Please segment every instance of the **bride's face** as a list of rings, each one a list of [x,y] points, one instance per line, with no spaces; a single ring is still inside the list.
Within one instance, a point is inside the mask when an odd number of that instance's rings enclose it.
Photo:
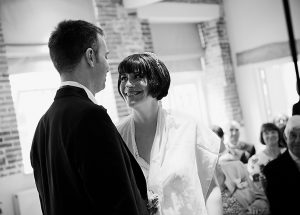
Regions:
[[[125,73],[120,75],[120,80],[121,80],[119,88],[122,95],[129,107],[135,108],[138,105],[143,103],[147,100],[153,98],[149,95],[148,91],[149,92],[148,82],[145,76],[142,75],[140,71],[136,71],[132,73]]]

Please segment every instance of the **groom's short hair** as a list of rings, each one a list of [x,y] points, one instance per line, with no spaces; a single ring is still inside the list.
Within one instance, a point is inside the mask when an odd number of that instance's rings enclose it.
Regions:
[[[103,30],[99,27],[91,23],[81,20],[66,20],[61,22],[60,22],[56,28],[52,33],[49,40],[48,45],[51,59],[55,67],[59,73],[67,72],[71,72],[77,66],[85,52],[88,48],[92,48],[95,52],[97,56],[99,48],[98,39],[98,34],[104,36]]]

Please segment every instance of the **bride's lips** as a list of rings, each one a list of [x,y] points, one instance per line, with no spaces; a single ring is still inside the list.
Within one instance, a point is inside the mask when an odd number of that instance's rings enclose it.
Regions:
[[[139,94],[143,91],[128,91],[124,93],[126,96],[134,96]]]

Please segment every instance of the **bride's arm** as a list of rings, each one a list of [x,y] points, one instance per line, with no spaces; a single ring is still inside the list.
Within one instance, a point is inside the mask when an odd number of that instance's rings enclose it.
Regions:
[[[220,187],[216,184],[215,180],[212,180],[212,181],[209,188],[206,200],[206,206],[208,214],[209,215],[223,215],[223,208],[222,203],[221,192]]]

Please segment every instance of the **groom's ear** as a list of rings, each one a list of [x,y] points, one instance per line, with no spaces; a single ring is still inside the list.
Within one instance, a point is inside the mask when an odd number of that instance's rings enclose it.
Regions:
[[[85,53],[85,57],[88,64],[92,67],[94,67],[95,61],[95,54],[93,49],[92,48],[88,48]]]

